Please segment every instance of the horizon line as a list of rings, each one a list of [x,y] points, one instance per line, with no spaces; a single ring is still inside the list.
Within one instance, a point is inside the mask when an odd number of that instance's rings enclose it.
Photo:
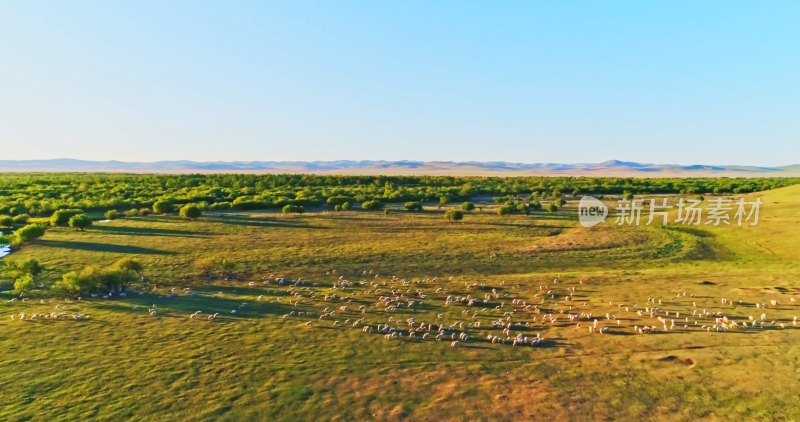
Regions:
[[[729,163],[723,164],[710,164],[699,162],[682,163],[644,162],[615,159],[594,162],[566,161],[517,161],[495,160],[435,160],[413,159],[345,159],[307,160],[300,159],[284,160],[255,159],[247,160],[240,159],[234,160],[204,160],[182,159],[134,160],[104,159],[90,159],[67,157],[52,158],[6,159],[0,159],[0,162],[17,162],[70,161],[100,163],[143,164],[152,164],[178,162],[205,164],[266,163],[389,163],[419,163],[423,164],[432,163],[459,164],[488,164],[537,165],[598,165],[609,164],[651,166],[667,166],[690,167],[698,166],[717,167],[731,167],[778,168],[800,166],[800,163],[776,165],[738,164]]]

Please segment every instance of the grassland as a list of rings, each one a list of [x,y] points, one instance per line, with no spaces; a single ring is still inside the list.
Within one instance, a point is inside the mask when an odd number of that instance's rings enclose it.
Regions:
[[[138,217],[98,224],[85,232],[54,227],[39,241],[4,259],[35,257],[47,267],[42,280],[53,281],[63,273],[90,264],[104,265],[126,255],[144,261],[149,283],[139,287],[143,293],[122,298],[73,301],[43,297],[9,303],[10,293],[2,293],[0,331],[1,420],[151,419],[156,420],[584,420],[653,418],[663,420],[800,420],[800,331],[791,321],[800,314],[800,185],[754,194],[764,199],[760,224],[753,227],[577,227],[574,210],[502,217],[486,212],[471,212],[462,223],[448,224],[436,208],[420,213],[309,213],[298,217],[261,212],[210,214],[195,222],[169,217]],[[191,265],[209,254],[238,262],[238,279],[208,279]],[[706,330],[715,317],[691,315],[700,310],[720,312],[739,324],[766,312],[766,328],[739,328],[721,332]],[[410,337],[406,319],[449,327],[462,321],[466,326],[448,331],[442,341]],[[505,336],[490,321],[513,321],[512,335],[544,338],[535,347],[487,342],[487,335]],[[90,314],[88,320],[11,320],[10,315],[57,312]],[[653,307],[677,315],[678,327],[665,333],[649,310]],[[387,339],[375,329],[386,323],[405,336]],[[447,296],[479,298],[473,307],[458,301],[445,306]],[[634,334],[633,326],[659,326],[656,334]],[[471,337],[451,348],[451,334],[463,332]],[[588,332],[596,318],[606,334]],[[189,318],[198,309],[203,317]]]

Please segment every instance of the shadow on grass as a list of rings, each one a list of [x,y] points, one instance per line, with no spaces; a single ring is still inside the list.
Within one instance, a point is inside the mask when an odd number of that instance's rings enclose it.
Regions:
[[[101,243],[69,241],[40,240],[37,244],[41,246],[48,247],[83,250],[88,251],[136,254],[163,255],[174,255],[176,252],[126,245],[107,244]]]
[[[501,222],[489,221],[469,222],[470,224],[490,226],[505,227],[531,228],[540,229],[554,229],[559,231],[559,233],[565,229],[571,228],[570,227],[558,226],[545,224],[541,224],[532,220],[528,223],[512,222]]]
[[[224,295],[248,295],[255,296],[280,297],[291,296],[289,289],[282,286],[277,287],[273,286],[254,287],[246,286],[237,287],[231,286],[222,286],[218,285],[206,286],[199,286],[191,287],[194,292],[199,294],[214,295],[218,292],[222,293]]]
[[[210,233],[196,231],[169,229],[147,228],[139,227],[117,226],[109,226],[95,225],[89,230],[115,234],[145,236],[166,236],[189,237],[208,237]]]
[[[716,237],[716,234],[709,231],[699,229],[691,227],[681,226],[669,226],[668,230],[672,230],[685,233],[699,237],[703,238],[712,237]]]
[[[210,296],[199,295],[179,296],[173,297],[147,294],[140,296],[135,296],[120,300],[104,301],[103,304],[118,312],[141,314],[147,314],[149,307],[155,305],[157,311],[169,312],[164,316],[175,317],[188,317],[196,311],[202,311],[200,318],[206,320],[208,316],[218,312],[220,317],[239,319],[255,318],[266,315],[281,315],[297,308],[277,303],[235,300]],[[242,303],[247,303],[247,307],[241,307]],[[236,310],[236,314],[232,314],[231,310]]]
[[[348,220],[369,222],[372,221],[383,221],[387,219],[387,216],[381,212],[346,211],[337,212],[333,212],[321,213],[313,216],[314,218],[322,220],[329,220],[333,221],[340,220]],[[437,215],[441,216],[443,213],[438,212],[420,211],[416,212],[398,211],[394,211],[391,215],[391,217],[404,216],[414,216]],[[418,221],[426,222],[430,220],[420,219]]]
[[[291,220],[286,220],[269,217],[259,217],[250,219],[230,218],[222,216],[223,217],[210,217],[202,218],[202,221],[206,221],[234,225],[260,227],[302,228],[327,228],[322,226],[311,225],[303,221]]]

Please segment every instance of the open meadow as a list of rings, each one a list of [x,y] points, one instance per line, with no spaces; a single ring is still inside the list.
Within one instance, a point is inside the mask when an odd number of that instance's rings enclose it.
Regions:
[[[259,422],[640,421],[735,422],[800,420],[800,1],[502,1],[1,1],[0,18],[0,422]]]
[[[54,283],[65,273],[90,265],[107,266],[124,257],[134,257],[144,265],[144,279],[123,294],[64,298],[38,292],[20,300],[8,290],[0,292],[0,392],[0,421],[97,419],[206,420],[592,420],[615,419],[706,420],[800,420],[800,274],[800,184],[746,195],[764,200],[758,226],[615,226],[612,220],[589,229],[579,226],[573,201],[557,211],[498,216],[492,204],[466,213],[462,222],[447,222],[441,214],[453,205],[413,212],[390,206],[390,212],[335,212],[318,210],[289,216],[272,211],[210,211],[192,222],[173,216],[136,216],[95,223],[84,231],[55,226],[5,259],[35,258],[43,265],[42,284]],[[204,270],[197,265],[212,256],[230,263],[224,270]]]

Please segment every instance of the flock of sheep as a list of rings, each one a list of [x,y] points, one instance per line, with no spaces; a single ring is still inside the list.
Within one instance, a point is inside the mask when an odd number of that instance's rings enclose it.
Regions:
[[[748,302],[720,297],[700,296],[684,291],[661,297],[648,297],[639,303],[593,299],[596,293],[581,281],[556,278],[539,285],[499,282],[494,285],[451,277],[408,278],[385,276],[366,270],[354,277],[346,277],[330,270],[318,281],[277,277],[272,273],[258,281],[238,282],[234,289],[206,296],[210,310],[198,309],[186,315],[178,315],[169,304],[186,296],[199,295],[190,288],[173,288],[169,293],[137,292],[140,298],[151,295],[164,300],[162,306],[133,304],[133,311],[144,312],[153,317],[169,316],[195,320],[213,321],[220,318],[235,319],[239,317],[276,317],[286,324],[296,324],[307,329],[322,327],[357,330],[387,341],[446,342],[453,348],[479,342],[513,346],[542,346],[556,343],[547,336],[553,329],[574,327],[576,333],[607,335],[634,333],[640,335],[677,332],[783,329],[797,327],[797,316],[786,316],[787,311],[796,311],[796,299],[792,297],[764,302]],[[87,320],[91,317],[82,313],[64,311],[68,305],[62,303],[49,313],[11,313],[10,318],[15,321],[58,320],[62,319]],[[287,311],[278,316],[271,312],[261,312],[271,305]],[[39,304],[49,304],[57,299],[43,300]],[[232,309],[221,311],[222,305]],[[7,301],[11,306],[17,299]]]

